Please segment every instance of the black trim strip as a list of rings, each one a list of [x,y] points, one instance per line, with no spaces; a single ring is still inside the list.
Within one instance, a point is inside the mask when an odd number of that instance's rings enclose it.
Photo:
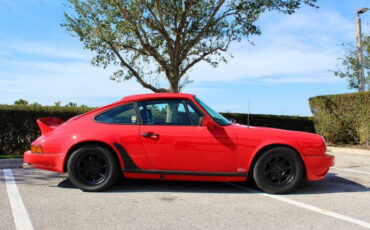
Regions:
[[[185,109],[191,124],[191,126],[194,126],[194,124],[188,108],[187,105],[186,101],[187,100],[183,99],[182,103]]]
[[[138,107],[138,103],[137,102],[133,102],[133,104],[136,114],[137,117],[140,125],[142,125],[143,124],[140,112]]]
[[[123,147],[123,146],[118,143],[113,143],[115,147],[116,147],[120,154],[124,164],[125,169],[135,170],[139,170],[139,169],[132,159],[130,157],[126,150]]]
[[[246,177],[247,173],[222,172],[211,172],[189,171],[185,171],[163,170],[145,170],[139,169],[122,145],[118,143],[113,143],[114,145],[117,149],[122,158],[125,168],[121,170],[124,173],[135,173],[150,174],[171,175],[182,175],[203,176],[216,176],[237,177]]]
[[[246,177],[247,175],[247,173],[243,173],[225,172],[209,172],[189,171],[182,171],[162,170],[151,170],[131,169],[123,169],[122,172],[125,173],[133,173],[152,174],[158,174],[177,175],[183,175],[202,176],[217,176],[236,177]]]

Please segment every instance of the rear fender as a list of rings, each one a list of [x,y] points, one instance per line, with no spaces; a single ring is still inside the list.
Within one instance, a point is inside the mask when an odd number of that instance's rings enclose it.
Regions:
[[[66,173],[66,169],[67,163],[71,154],[77,149],[85,145],[94,144],[99,145],[109,150],[114,156],[118,162],[120,166],[120,168],[123,168],[124,166],[123,161],[121,156],[114,146],[111,145],[107,143],[103,142],[99,140],[85,140],[85,141],[74,143],[68,150],[66,156],[65,154],[64,163],[64,170]]]

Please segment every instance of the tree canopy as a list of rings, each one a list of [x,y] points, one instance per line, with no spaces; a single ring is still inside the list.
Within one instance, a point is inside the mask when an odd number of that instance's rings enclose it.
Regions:
[[[18,99],[20,100],[14,101],[14,105],[28,105],[28,101],[27,101],[23,99]]]
[[[199,62],[204,61],[215,67],[221,62],[227,62],[227,53],[230,43],[247,38],[251,35],[257,35],[262,32],[256,23],[262,13],[273,10],[287,14],[292,14],[304,4],[315,7],[317,0],[124,0],[69,0],[72,11],[65,13],[65,20],[62,26],[79,37],[85,48],[97,52],[91,63],[97,66],[107,67],[112,64],[119,67],[111,76],[112,80],[120,81],[134,78],[144,87],[155,92],[179,92],[186,84],[190,82],[187,74],[190,69]],[[164,88],[163,79],[168,83]]]
[[[359,89],[359,75],[360,77],[359,68],[359,63],[357,57],[357,48],[350,45],[344,45],[347,47],[347,51],[343,57],[338,58],[340,65],[337,70],[333,71],[334,75],[348,80],[348,87],[351,89]],[[365,86],[369,91],[370,85],[370,80],[369,76],[370,70],[370,56],[369,58],[370,50],[370,36],[365,34],[363,36],[363,62],[365,82]]]

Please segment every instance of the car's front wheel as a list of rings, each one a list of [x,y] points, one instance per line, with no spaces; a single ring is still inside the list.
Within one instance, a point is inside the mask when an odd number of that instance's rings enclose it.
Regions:
[[[299,155],[293,150],[289,148],[285,147],[276,147],[263,152],[257,160],[253,169],[253,178],[256,184],[259,188],[265,192],[270,193],[285,193],[290,191],[297,187],[301,182],[303,177],[304,169],[302,161]]]
[[[85,191],[99,191],[104,190],[108,188],[113,185],[116,181],[118,176],[119,170],[118,164],[110,151],[98,145],[88,145],[80,148],[74,151],[68,161],[67,169],[71,183],[77,187]]]

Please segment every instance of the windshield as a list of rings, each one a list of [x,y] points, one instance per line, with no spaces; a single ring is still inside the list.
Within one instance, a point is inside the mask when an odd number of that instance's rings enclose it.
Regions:
[[[223,126],[232,124],[232,122],[231,122],[221,115],[212,109],[199,99],[196,96],[195,99],[203,108],[218,124]]]

